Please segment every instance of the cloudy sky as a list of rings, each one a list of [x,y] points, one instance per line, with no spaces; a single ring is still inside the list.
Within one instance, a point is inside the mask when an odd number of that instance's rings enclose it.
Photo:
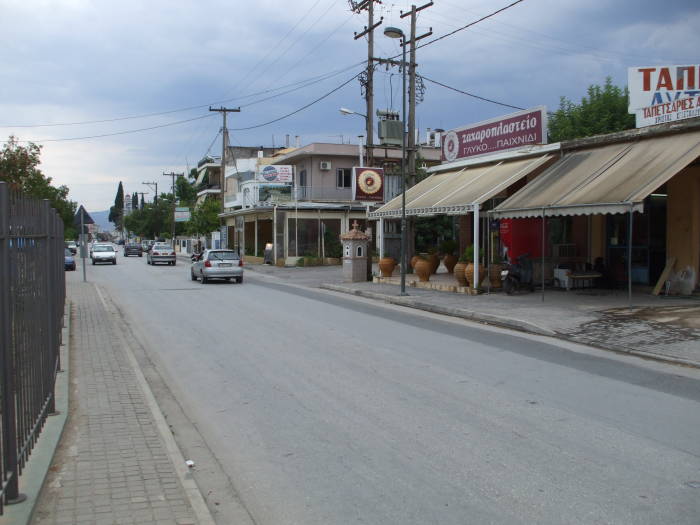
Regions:
[[[358,80],[348,81],[361,70],[367,55],[366,39],[352,39],[367,23],[366,14],[352,14],[348,0],[199,0],[195,2],[112,0],[0,0],[0,142],[10,135],[42,145],[42,170],[58,184],[70,186],[70,197],[91,211],[106,210],[113,202],[119,180],[127,192],[150,191],[143,181],[169,182],[162,172],[187,170],[208,152],[219,155],[221,116],[208,111],[209,106],[241,107],[241,112],[229,117],[232,145],[259,146],[283,145],[287,134],[306,142],[356,142],[364,124],[362,117],[340,115],[341,106],[365,113]],[[443,84],[503,103],[525,108],[542,105],[555,110],[562,95],[579,102],[590,84],[602,84],[608,75],[616,85],[625,86],[628,66],[700,63],[700,3],[695,0],[524,0],[506,11],[418,50],[418,73]],[[453,128],[515,111],[426,82],[424,100],[417,109],[418,128]],[[422,45],[510,4],[513,0],[437,0],[418,17],[418,34],[434,32]],[[400,72],[380,68],[375,77],[375,107],[401,110]],[[408,18],[399,18],[412,2],[384,0],[376,9],[376,17],[384,16],[383,24],[409,29]],[[388,57],[401,53],[396,41],[383,36],[380,29],[376,33],[375,56]],[[266,124],[308,105],[290,117]]]

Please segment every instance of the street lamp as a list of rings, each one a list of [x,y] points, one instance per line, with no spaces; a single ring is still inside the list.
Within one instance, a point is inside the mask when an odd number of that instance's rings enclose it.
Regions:
[[[406,226],[406,44],[406,38],[404,33],[401,29],[394,27],[386,27],[383,34],[387,37],[401,40],[402,54],[402,60],[401,64],[402,74],[402,146],[401,169],[401,191],[402,195],[401,228],[400,262],[401,274],[401,288],[400,295],[406,295]]]
[[[368,117],[367,116],[361,113],[352,110],[347,108],[341,107],[340,109],[339,107],[339,112],[344,115],[357,115],[362,117],[366,119]]]
[[[365,124],[367,121],[367,116],[361,113],[352,110],[347,108],[343,107],[339,108],[339,112],[344,115],[357,115],[363,117],[365,120]],[[364,136],[360,135],[358,136],[359,146],[359,157],[360,167],[364,167],[363,156],[363,148]]]

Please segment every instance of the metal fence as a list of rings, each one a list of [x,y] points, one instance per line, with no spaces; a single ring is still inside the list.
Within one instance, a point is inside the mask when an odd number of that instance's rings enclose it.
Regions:
[[[9,189],[8,184],[0,182],[0,442],[0,515],[4,504],[21,501],[23,497],[19,492],[19,477],[46,421],[47,416],[55,411],[54,387],[56,374],[60,369],[60,342],[65,295],[63,222],[47,201],[29,199]]]

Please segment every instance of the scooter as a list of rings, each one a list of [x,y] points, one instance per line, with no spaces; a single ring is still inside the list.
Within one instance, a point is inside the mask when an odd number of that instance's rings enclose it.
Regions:
[[[517,257],[515,263],[507,263],[506,269],[501,271],[501,278],[504,291],[509,295],[526,287],[530,292],[534,292],[535,288],[533,282],[533,268],[531,260],[530,261],[528,252]]]

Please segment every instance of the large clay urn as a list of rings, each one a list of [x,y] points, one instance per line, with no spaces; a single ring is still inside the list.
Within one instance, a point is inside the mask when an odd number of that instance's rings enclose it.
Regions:
[[[431,254],[427,256],[431,266],[431,274],[435,274],[440,264],[440,259],[438,255],[436,254]]]
[[[448,273],[452,273],[454,268],[458,261],[458,258],[453,255],[449,254],[444,256],[443,261],[442,261],[447,270]]]
[[[414,267],[414,271],[419,278],[420,282],[428,282],[430,277],[431,271],[432,266],[430,261],[422,258],[419,258]]]
[[[417,255],[415,255],[410,259],[410,263],[409,263],[411,268],[415,269],[415,264],[416,266],[417,261],[421,259],[421,257]]]
[[[502,286],[501,276],[502,266],[501,264],[491,264],[489,268],[489,276],[490,284],[492,288],[501,288]]]
[[[467,284],[467,279],[465,273],[466,268],[468,263],[462,262],[458,262],[453,266],[453,271],[455,278],[457,281],[459,286],[466,287],[468,283]]]
[[[396,261],[391,257],[384,257],[379,260],[378,264],[382,277],[391,277],[394,269],[396,265]]]
[[[473,288],[479,288],[479,286],[474,284],[474,266],[472,262],[469,262],[465,270],[465,275],[470,287]],[[482,283],[485,276],[485,270],[484,266],[480,264],[479,267],[479,278]]]

